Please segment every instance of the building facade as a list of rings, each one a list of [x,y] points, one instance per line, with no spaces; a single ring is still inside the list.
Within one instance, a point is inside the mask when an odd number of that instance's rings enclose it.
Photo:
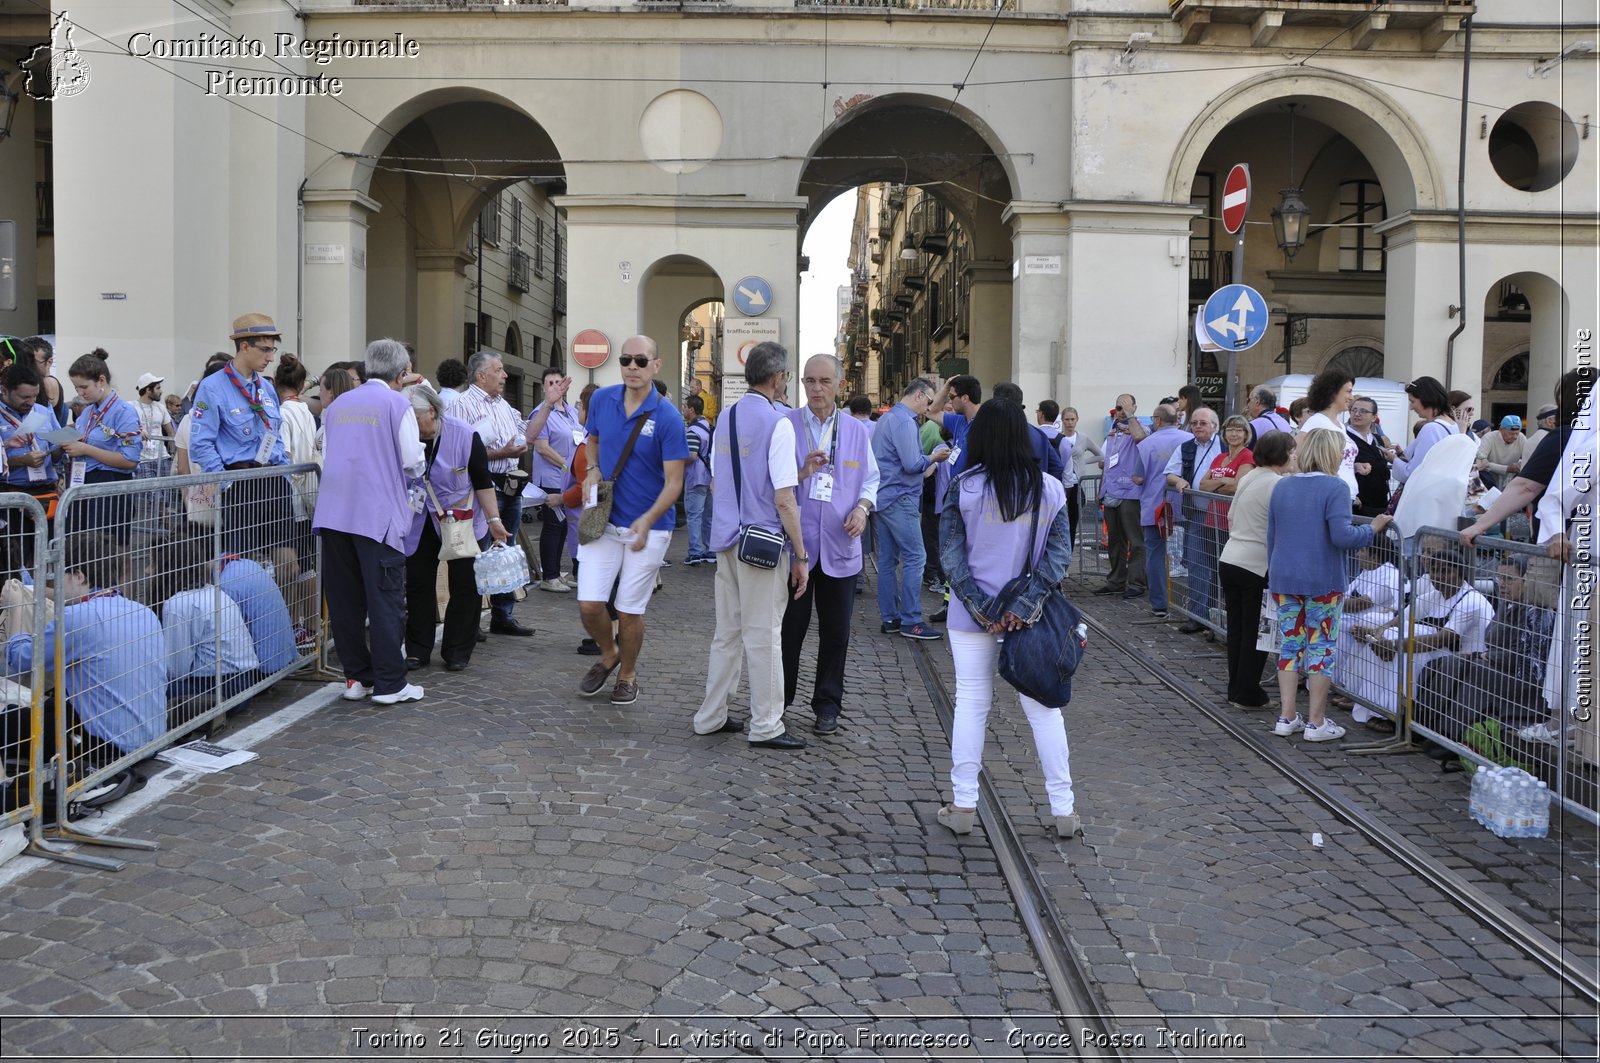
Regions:
[[[515,330],[525,350],[592,327],[616,345],[634,331],[674,340],[691,308],[728,299],[742,277],[766,280],[781,340],[795,342],[800,238],[823,204],[857,185],[886,186],[859,232],[884,261],[853,276],[864,296],[851,369],[868,392],[922,368],[967,370],[1093,410],[1126,388],[1168,392],[1202,368],[1191,348],[1194,305],[1231,272],[1218,183],[1236,161],[1250,165],[1256,190],[1243,245],[1245,279],[1263,294],[1272,317],[1264,341],[1241,356],[1240,383],[1346,360],[1400,379],[1428,372],[1465,388],[1546,396],[1596,322],[1597,164],[1589,124],[1597,106],[1593,3],[1551,0],[1368,4],[1278,0],[1006,0],[998,7],[943,0],[881,5],[784,0],[420,4],[306,0],[299,6],[242,0],[211,5],[204,24],[175,0],[86,0],[69,7],[93,75],[51,112],[56,329],[67,352],[100,344],[181,376],[212,351],[234,313],[258,309],[295,324],[292,344],[314,363],[352,355],[375,333],[406,331],[422,351],[460,351],[467,325],[503,343],[512,319],[490,308],[487,334],[478,326],[473,232],[488,200],[520,187],[534,216],[565,215],[567,325],[552,311]],[[37,108],[26,101],[0,154],[11,211],[34,215],[38,160],[12,157]],[[1283,188],[1299,189],[1311,212],[1307,241],[1292,258],[1279,250],[1267,215]],[[12,56],[50,35],[29,4],[0,0]],[[264,44],[262,56],[178,56],[204,35]],[[662,342],[670,379],[686,379],[683,342]],[[486,306],[509,306],[497,280],[481,285]]]

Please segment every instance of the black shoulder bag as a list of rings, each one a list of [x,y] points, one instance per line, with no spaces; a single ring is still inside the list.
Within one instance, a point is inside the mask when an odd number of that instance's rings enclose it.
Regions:
[[[1058,587],[1053,587],[1045,594],[1039,619],[1020,630],[1007,632],[1003,637],[999,660],[999,674],[1015,689],[1048,708],[1061,708],[1070,702],[1072,677],[1080,663],[1086,648],[1086,628],[1077,609]],[[1034,569],[1034,553],[1042,497],[1035,500],[1022,574],[1007,583],[999,595],[998,615],[1003,617],[1017,597],[1028,588]]]
[[[737,542],[737,556],[739,561],[759,568],[771,570],[777,567],[786,542],[783,536],[758,526],[740,524]],[[742,514],[742,483],[739,438],[737,428],[737,406],[729,410],[731,439],[730,447],[735,489],[735,502]]]

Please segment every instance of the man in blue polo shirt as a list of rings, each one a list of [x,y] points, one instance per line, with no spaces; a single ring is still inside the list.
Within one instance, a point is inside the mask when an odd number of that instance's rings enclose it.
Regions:
[[[609,526],[597,541],[580,545],[578,598],[585,628],[601,649],[601,658],[580,681],[580,693],[591,698],[601,690],[611,673],[620,669],[610,700],[612,704],[632,704],[638,699],[636,664],[644,633],[643,616],[675,524],[674,504],[681,493],[685,466],[689,456],[684,423],[678,409],[659,395],[652,384],[661,366],[657,344],[647,336],[634,336],[623,342],[619,362],[624,383],[603,388],[592,395],[587,417],[587,468],[583,494],[585,507],[592,505],[596,487],[602,479],[614,482]],[[613,640],[606,604],[616,583],[615,609],[619,615],[618,640]]]

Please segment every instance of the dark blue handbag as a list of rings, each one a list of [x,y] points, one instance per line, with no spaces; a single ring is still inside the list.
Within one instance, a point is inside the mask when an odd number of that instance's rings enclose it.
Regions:
[[[999,659],[1000,676],[1021,693],[1049,708],[1061,708],[1071,701],[1072,678],[1086,650],[1087,629],[1078,610],[1058,587],[1052,587],[1045,596],[1039,618],[1023,629],[1006,633],[1003,639]],[[1036,502],[1030,531],[1023,573],[1009,582],[1000,593],[997,615],[1003,616],[1011,604],[1028,586],[1034,570],[1033,554],[1039,516]]]

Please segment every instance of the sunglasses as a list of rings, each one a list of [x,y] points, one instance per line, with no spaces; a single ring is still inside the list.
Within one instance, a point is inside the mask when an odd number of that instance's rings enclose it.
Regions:
[[[619,365],[624,368],[631,366],[639,368],[644,368],[648,366],[651,360],[650,356],[642,355],[637,355],[631,356],[624,354],[619,357]]]

